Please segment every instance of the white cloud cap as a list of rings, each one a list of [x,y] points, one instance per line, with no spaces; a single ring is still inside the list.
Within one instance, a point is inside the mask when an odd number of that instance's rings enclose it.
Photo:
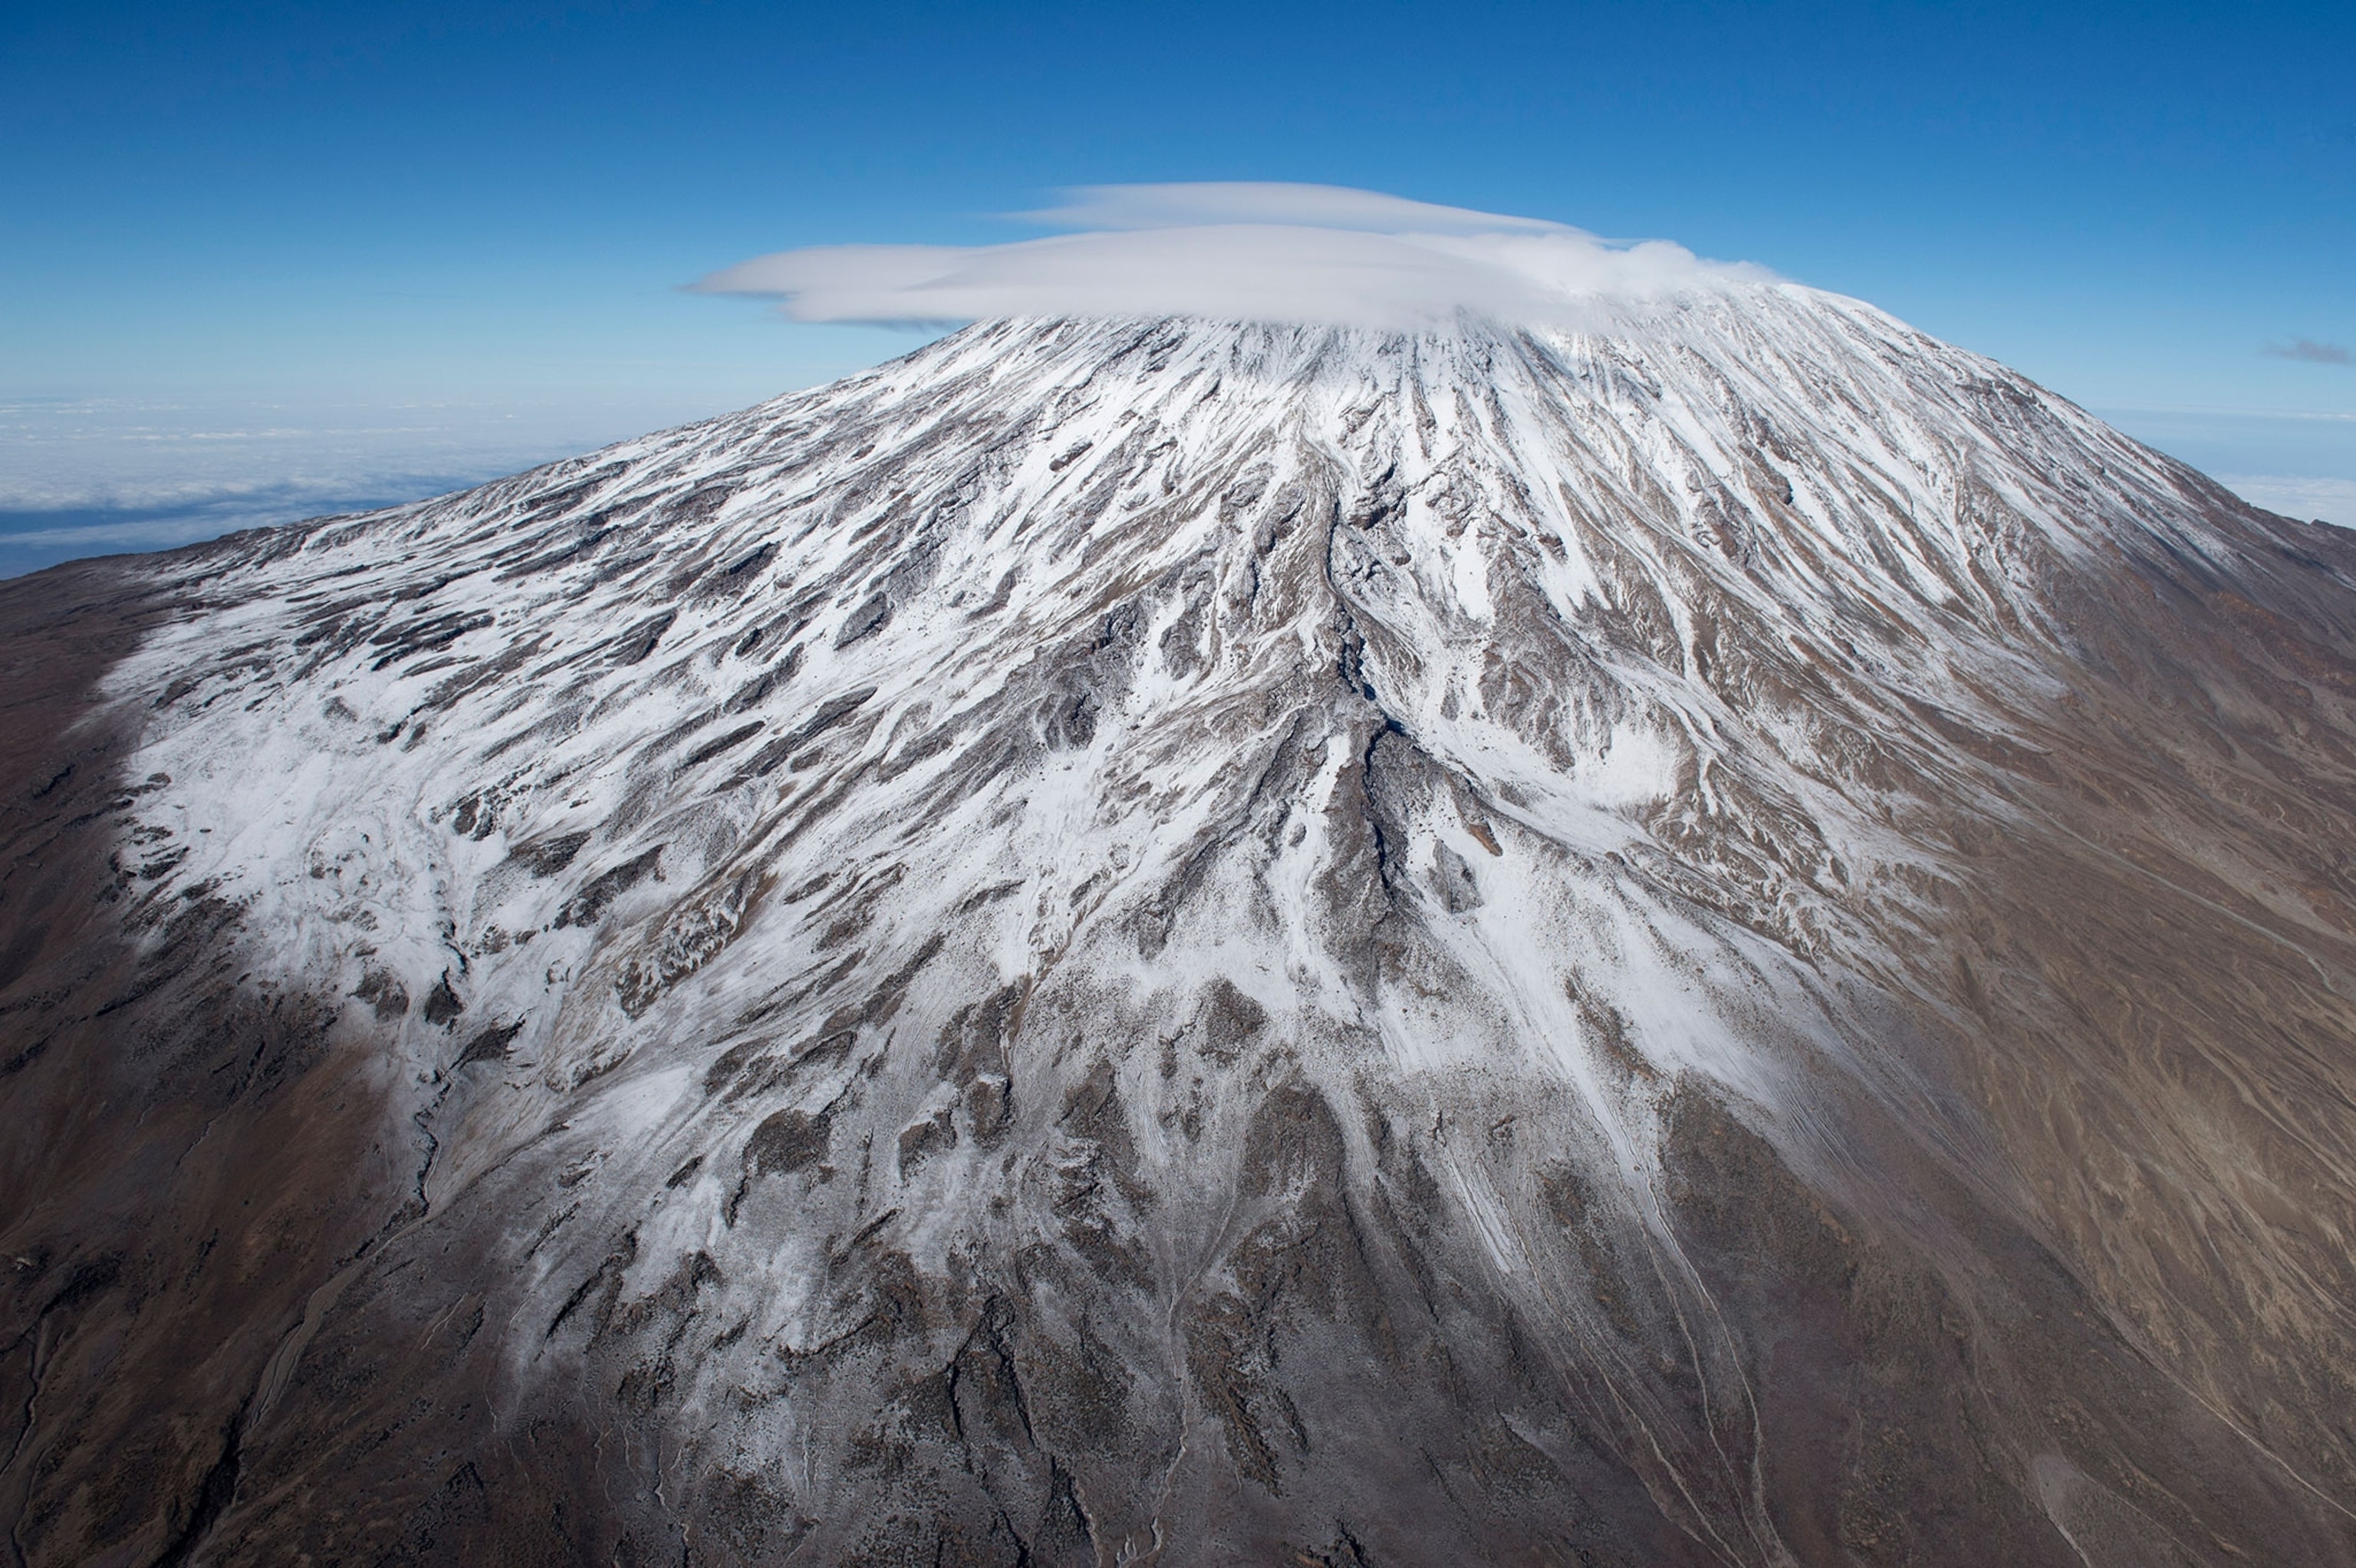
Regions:
[[[1052,227],[1088,229],[1148,229],[1224,224],[1270,224],[1397,234],[1580,233],[1563,224],[1419,201],[1348,187],[1284,182],[1195,182],[1076,187],[1066,189],[1059,205],[1021,216]]]
[[[1763,269],[1705,261],[1665,240],[1616,245],[1567,226],[1323,186],[1241,183],[1081,187],[1033,219],[1085,227],[1087,231],[989,247],[821,246],[757,257],[700,280],[696,292],[776,297],[789,318],[809,322],[931,323],[1015,316],[1182,316],[1417,330],[1447,325],[1464,315],[1520,324],[1580,325],[1602,310],[1773,280]]]

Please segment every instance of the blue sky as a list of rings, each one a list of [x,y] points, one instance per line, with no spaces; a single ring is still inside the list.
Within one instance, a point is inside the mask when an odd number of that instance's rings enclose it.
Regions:
[[[14,7],[0,74],[0,568],[422,494],[830,378],[913,345],[909,332],[787,324],[755,302],[690,295],[678,286],[762,251],[845,241],[996,243],[1037,232],[1011,218],[1072,185],[1168,180],[1290,180],[1350,186],[1679,243],[1869,299],[1930,331],[1999,358],[2267,501],[2356,525],[2356,366],[2331,358],[2356,339],[2356,7],[1408,5],[817,6],[674,4]]]

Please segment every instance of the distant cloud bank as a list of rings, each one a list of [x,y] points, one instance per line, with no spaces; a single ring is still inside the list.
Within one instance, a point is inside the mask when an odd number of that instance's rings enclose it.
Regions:
[[[1775,281],[1772,273],[1752,265],[1706,261],[1666,240],[1618,244],[1558,223],[1430,204],[1346,187],[1273,183],[1201,183],[1079,187],[1030,220],[1080,231],[993,246],[846,245],[807,248],[754,258],[691,284],[696,292],[776,298],[789,319],[810,322],[950,323],[1000,316],[1191,316],[1411,330],[1447,324],[1463,314],[1507,321],[1578,324],[1598,310],[1679,294]]]
[[[2310,363],[2340,365],[2349,365],[2352,362],[2351,351],[2343,347],[2300,338],[2288,345],[2268,345],[2261,351],[2266,356]]]
[[[2246,500],[2284,516],[2356,528],[2356,480],[2297,475],[2227,475],[2216,476],[2229,488]]]
[[[591,447],[656,421],[619,414],[598,421],[570,411],[468,404],[414,406],[252,404],[229,398],[187,401],[0,398],[0,579],[78,555],[173,547],[237,530],[403,503],[463,487]]]

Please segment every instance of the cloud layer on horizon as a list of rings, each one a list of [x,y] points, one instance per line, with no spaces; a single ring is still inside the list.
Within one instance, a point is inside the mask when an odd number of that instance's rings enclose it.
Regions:
[[[1265,182],[1081,187],[1030,220],[1081,231],[994,246],[850,245],[814,247],[756,257],[699,280],[694,292],[776,298],[787,317],[802,322],[950,323],[1004,316],[1189,316],[1411,330],[1444,325],[1465,315],[1515,323],[1580,325],[1601,312],[1680,294],[1774,281],[1763,268],[1705,261],[1666,240],[1618,245],[1561,224],[1424,203],[1344,187]]]

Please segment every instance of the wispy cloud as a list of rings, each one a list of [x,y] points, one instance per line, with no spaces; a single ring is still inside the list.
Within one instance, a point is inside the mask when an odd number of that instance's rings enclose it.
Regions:
[[[2356,361],[2347,347],[2299,337],[2287,345],[2269,344],[2261,352],[2266,356],[2309,363],[2340,365],[2349,365]]]
[[[986,247],[821,246],[758,257],[709,275],[691,287],[701,293],[774,297],[792,320],[879,323],[955,322],[998,316],[1189,316],[1416,330],[1446,324],[1466,314],[1500,320],[1577,324],[1602,310],[1682,294],[1773,281],[1759,267],[1708,261],[1668,241],[1612,242],[1558,223],[1427,204],[1341,187],[1241,183],[1079,187],[1033,219],[1083,231]]]

